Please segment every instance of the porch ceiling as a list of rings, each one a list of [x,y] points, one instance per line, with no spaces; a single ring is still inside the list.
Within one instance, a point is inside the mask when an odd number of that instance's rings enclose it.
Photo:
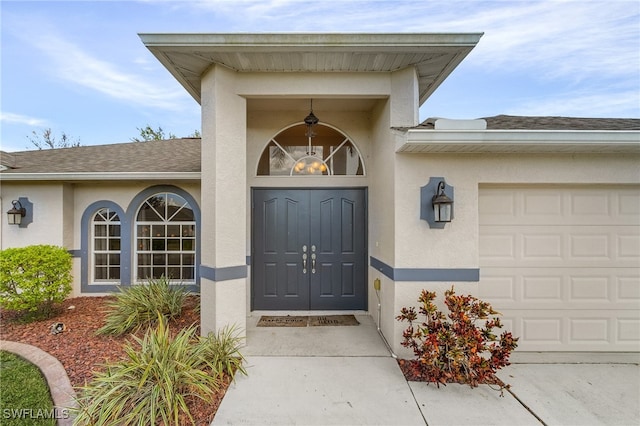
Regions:
[[[435,33],[351,34],[290,33],[286,34],[140,34],[143,43],[197,101],[201,102],[201,75],[213,64],[219,64],[240,72],[391,72],[415,65],[418,74],[420,103],[424,102],[468,54],[478,42],[483,33]]]

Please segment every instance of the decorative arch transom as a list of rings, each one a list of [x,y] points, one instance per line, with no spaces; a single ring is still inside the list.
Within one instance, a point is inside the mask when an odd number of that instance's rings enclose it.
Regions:
[[[364,165],[358,149],[348,136],[331,126],[319,123],[313,127],[300,123],[284,129],[271,139],[264,150],[259,161],[257,176],[329,176],[333,175],[352,176],[364,175]]]

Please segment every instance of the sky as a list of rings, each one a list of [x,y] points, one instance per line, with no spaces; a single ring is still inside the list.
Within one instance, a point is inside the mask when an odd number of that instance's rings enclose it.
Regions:
[[[218,0],[60,1],[0,0],[0,149],[11,152],[37,148],[28,139],[48,128],[58,140],[63,133],[84,146],[129,142],[147,125],[183,137],[200,129],[200,106],[140,42],[139,33],[349,32],[436,32],[484,32],[479,44],[420,108],[420,117],[477,118],[505,114],[511,115],[640,118],[640,2],[623,0],[592,1],[588,0],[547,1],[413,0]]]

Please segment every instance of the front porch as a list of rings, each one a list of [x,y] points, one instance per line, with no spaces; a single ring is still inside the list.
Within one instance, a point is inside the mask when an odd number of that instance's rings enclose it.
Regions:
[[[351,357],[355,356],[378,357],[388,357],[390,354],[378,333],[376,323],[371,316],[363,312],[356,312],[355,317],[360,324],[356,326],[326,326],[304,327],[258,327],[257,323],[262,315],[337,315],[347,313],[338,311],[322,312],[315,311],[309,312],[299,311],[293,312],[253,311],[247,318],[247,332],[246,345],[241,352],[247,356],[306,356]]]

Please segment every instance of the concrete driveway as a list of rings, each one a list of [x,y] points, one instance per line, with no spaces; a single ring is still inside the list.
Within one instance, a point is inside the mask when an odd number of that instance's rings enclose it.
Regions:
[[[370,317],[362,316],[358,327],[257,328],[249,326],[246,349],[248,377],[239,376],[225,396],[212,425],[541,425],[640,425],[640,367],[636,364],[514,364],[501,371],[499,377],[513,387],[501,397],[499,392],[485,385],[472,389],[465,385],[434,386],[405,380],[396,362],[386,350]]]

